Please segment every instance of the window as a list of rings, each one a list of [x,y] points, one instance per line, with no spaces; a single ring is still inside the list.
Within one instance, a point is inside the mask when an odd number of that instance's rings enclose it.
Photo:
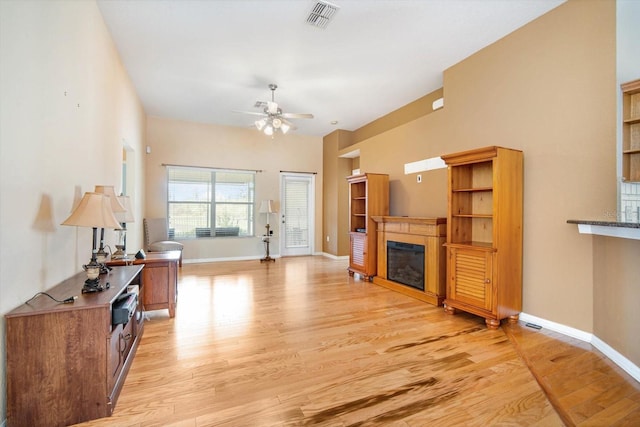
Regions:
[[[185,239],[202,237],[239,236],[252,236],[254,232],[254,192],[255,172],[200,168],[168,166],[168,219],[171,237],[177,239]]]

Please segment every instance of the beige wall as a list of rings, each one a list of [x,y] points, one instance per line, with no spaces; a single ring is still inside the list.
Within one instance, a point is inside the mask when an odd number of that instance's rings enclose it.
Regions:
[[[594,334],[631,361],[637,366],[640,366],[640,311],[637,306],[640,299],[640,292],[638,278],[640,278],[640,241],[626,239],[584,235],[583,240],[593,240],[594,288]]]
[[[348,188],[346,177],[350,176],[352,171],[352,159],[338,157],[339,148],[345,145],[344,140],[350,140],[351,133],[343,130],[337,130],[323,138],[323,166],[324,174],[323,197],[324,201],[323,212],[323,253],[339,256],[349,256],[348,215],[348,204],[340,202],[348,198]]]
[[[633,362],[636,366],[640,366],[640,312],[637,307],[640,300],[640,287],[637,282],[640,275],[640,242],[616,238],[597,236],[583,236],[582,240],[593,240],[594,313],[594,335]],[[637,54],[640,49],[640,39],[637,34],[640,17],[640,2],[632,1],[617,1],[616,51],[617,57],[617,85],[640,77],[640,58]],[[635,195],[629,195],[628,199],[634,198],[640,184],[624,183],[625,190]],[[622,106],[620,92],[618,92],[618,116],[620,121]],[[621,125],[618,124],[618,147],[621,148]],[[621,177],[621,155],[618,159],[618,176]]]
[[[138,180],[131,185],[136,209],[135,216],[139,221],[142,204],[142,159],[139,155],[144,139],[144,113],[104,24],[96,4],[91,1],[0,1],[0,186],[0,316],[23,303],[37,292],[45,290],[82,269],[91,257],[91,229],[59,226],[69,216],[75,196],[94,189],[95,184],[114,185],[118,191],[121,185],[122,144],[127,144],[131,151],[130,167],[137,170]],[[5,359],[4,316],[1,316],[0,362],[0,423],[6,415]],[[135,245],[141,241],[141,232],[132,229],[128,241]],[[106,243],[113,248],[116,238],[114,231],[106,231]]]
[[[153,117],[148,117],[147,143],[152,152],[146,156],[146,217],[166,217],[167,208],[166,169],[162,164],[262,170],[256,177],[256,203],[264,199],[274,199],[279,207],[280,195],[280,171],[291,171],[316,173],[315,204],[316,227],[314,252],[322,251],[322,217],[323,151],[321,138],[305,136],[292,133],[272,139],[250,128],[241,128],[203,124]],[[184,257],[186,261],[233,258],[237,259],[258,258],[264,255],[264,247],[259,237],[185,239]],[[263,233],[266,222],[265,215],[257,215],[255,226],[257,236]],[[276,237],[272,242],[271,255],[279,255],[280,240]],[[280,235],[280,223],[272,218],[271,223],[275,237]]]
[[[589,332],[593,332],[593,271],[592,242],[579,236],[575,227],[565,223],[570,218],[602,218],[616,208],[616,136],[615,1],[570,1],[448,69],[444,73],[444,108],[426,116],[371,137],[341,151],[360,149],[360,167],[363,172],[389,173],[391,215],[446,216],[446,173],[444,169],[422,173],[423,183],[417,184],[415,174],[404,176],[403,164],[410,162],[482,146],[499,145],[523,150],[525,160],[523,312]]]

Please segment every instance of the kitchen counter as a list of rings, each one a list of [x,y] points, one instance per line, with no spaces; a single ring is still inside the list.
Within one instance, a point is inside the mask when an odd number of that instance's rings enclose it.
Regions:
[[[575,220],[567,220],[567,223],[573,224],[577,224],[579,233],[584,234],[588,234],[601,235],[605,236],[640,240],[640,223],[636,223],[616,221],[588,220]]]

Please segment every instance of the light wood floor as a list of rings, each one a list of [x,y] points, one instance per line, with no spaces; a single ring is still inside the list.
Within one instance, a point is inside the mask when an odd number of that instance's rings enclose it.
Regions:
[[[112,417],[83,424],[87,426],[369,426],[512,425],[517,426],[606,425],[640,425],[640,386],[587,344],[517,325],[488,331],[482,319],[466,314],[446,315],[442,309],[347,275],[347,262],[320,257],[294,257],[263,265],[256,261],[187,264],[181,269],[176,317],[170,320],[166,311],[153,312],[146,325],[142,341]]]

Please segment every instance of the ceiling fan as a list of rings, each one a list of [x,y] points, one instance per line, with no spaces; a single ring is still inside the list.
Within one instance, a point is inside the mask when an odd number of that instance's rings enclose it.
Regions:
[[[272,83],[268,86],[271,91],[271,101],[257,101],[254,107],[263,108],[263,112],[246,112],[238,111],[241,113],[262,116],[262,118],[255,121],[254,123],[257,129],[264,132],[266,135],[270,136],[279,131],[285,134],[290,130],[297,128],[288,119],[313,118],[313,115],[309,113],[284,113],[275,100],[274,93],[278,86]]]

